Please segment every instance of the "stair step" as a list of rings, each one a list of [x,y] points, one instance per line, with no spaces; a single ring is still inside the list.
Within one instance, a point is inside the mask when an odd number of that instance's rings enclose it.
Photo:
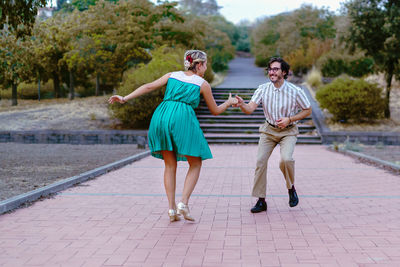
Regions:
[[[227,134],[223,134],[205,133],[204,135],[209,143],[258,143],[259,138],[259,134],[233,134],[235,133]],[[302,144],[321,144],[322,142],[320,137],[319,136],[309,135],[303,135],[299,134],[298,137],[297,143]]]
[[[209,144],[258,144],[258,140],[254,140],[240,139],[237,138],[233,139],[219,139],[207,140]],[[319,140],[307,140],[297,139],[296,145],[297,144],[302,144],[317,145],[321,145],[323,141]]]
[[[202,129],[204,133],[258,133],[261,124],[239,124],[241,123],[233,124],[223,124],[219,123],[215,124],[203,123],[199,125]],[[298,127],[300,134],[304,133],[311,132],[315,130],[315,126],[311,125],[307,125],[301,124]]]

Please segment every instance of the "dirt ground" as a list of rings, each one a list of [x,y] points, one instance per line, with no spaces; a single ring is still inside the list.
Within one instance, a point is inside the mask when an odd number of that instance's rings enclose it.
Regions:
[[[110,96],[100,96],[96,97],[78,98],[71,101],[67,99],[48,99],[40,101],[32,100],[18,100],[18,106],[11,106],[10,100],[0,100],[0,129],[9,130],[46,130],[50,129],[57,130],[86,130],[109,129],[119,122],[111,118],[108,108],[107,100]]]
[[[78,145],[56,144],[30,144],[8,143],[0,143],[0,201],[41,187],[45,186],[62,179],[74,176],[99,167],[145,151],[144,149],[138,149],[136,145]]]

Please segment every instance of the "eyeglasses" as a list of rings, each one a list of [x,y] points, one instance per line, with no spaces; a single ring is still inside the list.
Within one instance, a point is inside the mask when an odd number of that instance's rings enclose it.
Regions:
[[[275,73],[282,68],[273,67],[275,68],[267,68],[267,71],[269,72],[273,71],[271,72]]]

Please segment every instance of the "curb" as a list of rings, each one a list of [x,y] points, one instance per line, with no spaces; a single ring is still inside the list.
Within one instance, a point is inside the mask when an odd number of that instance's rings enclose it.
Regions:
[[[400,165],[395,164],[390,162],[379,159],[375,157],[369,156],[362,153],[352,151],[348,150],[344,150],[340,149],[341,150],[336,150],[331,147],[329,147],[330,150],[354,157],[356,158],[375,165],[384,169],[390,170],[395,172],[400,173]]]
[[[139,154],[131,156],[126,158],[103,166],[83,173],[72,177],[67,178],[38,189],[22,194],[16,196],[5,200],[0,202],[0,215],[7,212],[17,208],[26,203],[32,202],[40,198],[53,194],[71,187],[76,184],[81,183],[94,178],[111,171],[117,169],[146,157],[150,155],[151,151],[146,151]]]

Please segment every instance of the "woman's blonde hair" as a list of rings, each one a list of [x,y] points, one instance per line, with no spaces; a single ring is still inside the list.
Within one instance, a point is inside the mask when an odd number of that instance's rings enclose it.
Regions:
[[[196,72],[196,65],[200,63],[201,62],[205,62],[207,59],[207,54],[204,52],[200,50],[189,50],[185,52],[184,57],[184,66],[186,71],[189,70]]]

